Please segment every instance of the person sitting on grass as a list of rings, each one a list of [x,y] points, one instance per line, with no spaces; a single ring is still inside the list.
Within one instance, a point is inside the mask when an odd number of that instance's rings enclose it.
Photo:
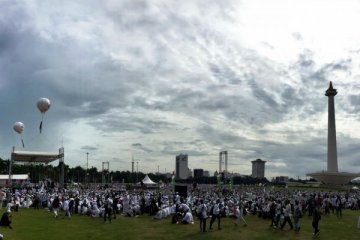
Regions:
[[[193,216],[190,211],[187,211],[182,219],[181,223],[184,224],[194,224],[193,217]]]
[[[0,222],[0,226],[6,227],[10,227],[8,228],[12,229],[10,217],[11,216],[9,212],[7,211],[5,212],[4,212],[1,218]]]

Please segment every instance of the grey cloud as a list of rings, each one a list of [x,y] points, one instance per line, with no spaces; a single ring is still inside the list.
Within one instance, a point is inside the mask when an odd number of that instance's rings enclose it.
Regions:
[[[264,104],[269,106],[271,109],[276,110],[277,110],[279,105],[278,104],[271,95],[267,93],[265,89],[261,88],[258,84],[253,81],[250,84],[251,87],[253,91],[254,96]]]
[[[360,95],[349,95],[348,98],[350,104],[349,109],[350,112],[353,113],[358,113],[360,110]]]
[[[161,120],[146,118],[137,116],[125,115],[126,114],[118,116],[112,114],[108,114],[101,117],[90,122],[91,125],[104,132],[104,133],[109,132],[114,133],[118,132],[131,131],[140,132],[146,134],[162,131],[168,129],[172,129],[177,126],[172,123]]]
[[[292,35],[293,38],[298,41],[302,41],[303,39],[302,35],[298,32],[294,32]]]
[[[142,147],[142,144],[138,143],[135,143],[130,146],[137,147]]]
[[[223,63],[218,63],[210,62],[209,64],[209,68],[215,78],[217,78],[219,81],[220,82],[224,84],[239,85],[242,81],[241,77],[229,66],[228,66]]]
[[[149,153],[153,152],[153,149],[150,148],[145,146],[140,143],[135,143],[131,145],[133,148],[144,151],[144,152]]]
[[[99,150],[99,147],[97,147],[86,145],[87,146],[82,146],[81,149],[86,150],[92,151],[96,151]]]

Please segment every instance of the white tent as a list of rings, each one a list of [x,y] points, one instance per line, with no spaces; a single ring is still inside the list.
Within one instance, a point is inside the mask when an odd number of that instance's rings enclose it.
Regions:
[[[147,174],[142,181],[143,184],[148,185],[154,185],[158,183],[153,182],[149,177]]]
[[[0,186],[4,186],[8,184],[10,178],[12,182],[21,183],[25,182],[29,180],[31,180],[30,179],[28,174],[14,174],[9,178],[9,175],[8,174],[4,175],[0,175]]]

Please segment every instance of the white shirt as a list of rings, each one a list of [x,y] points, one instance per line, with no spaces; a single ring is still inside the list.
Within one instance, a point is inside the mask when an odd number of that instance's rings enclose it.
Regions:
[[[220,204],[216,203],[213,208],[213,213],[211,214],[217,215],[221,212],[220,211],[219,205]]]
[[[187,212],[183,218],[182,221],[184,221],[188,223],[194,222],[193,221],[193,217],[191,213],[189,212]]]
[[[69,210],[69,201],[67,200],[65,200],[63,204],[63,208],[65,211]]]

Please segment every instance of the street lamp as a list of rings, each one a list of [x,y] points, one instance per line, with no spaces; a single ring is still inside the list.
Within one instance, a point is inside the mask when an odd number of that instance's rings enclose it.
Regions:
[[[135,163],[137,163],[137,167],[136,176],[136,182],[138,182],[138,161]]]
[[[87,158],[86,170],[85,183],[89,182],[88,181],[88,160],[89,152],[86,152]]]
[[[88,169],[88,157],[89,153],[87,151],[86,155],[87,153],[87,171]]]

